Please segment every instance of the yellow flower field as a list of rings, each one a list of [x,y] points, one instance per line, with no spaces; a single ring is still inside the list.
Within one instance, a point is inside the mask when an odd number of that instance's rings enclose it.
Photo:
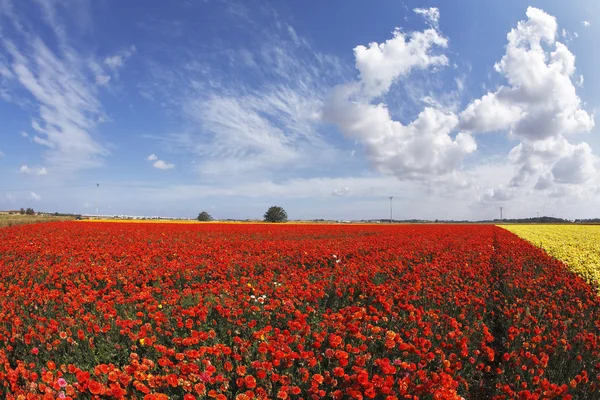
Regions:
[[[501,225],[501,227],[536,245],[541,247],[554,257],[566,263],[571,270],[583,277],[591,284],[596,285],[600,283],[600,225]]]

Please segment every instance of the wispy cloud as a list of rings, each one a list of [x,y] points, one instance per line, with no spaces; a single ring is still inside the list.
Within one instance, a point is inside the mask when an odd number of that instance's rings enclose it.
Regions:
[[[238,74],[232,76],[199,58],[192,52],[182,50],[175,58],[182,60],[182,66],[175,68],[154,64],[151,82],[142,87],[143,95],[160,103],[173,112],[182,116],[186,124],[185,130],[165,138],[173,149],[198,158],[195,168],[205,177],[220,179],[256,173],[270,175],[287,167],[294,173],[314,166],[315,158],[334,160],[329,156],[334,150],[323,137],[324,126],[321,116],[322,101],[331,85],[338,82],[345,71],[337,59],[314,51],[305,39],[289,25],[274,23],[263,27],[255,48],[243,48],[236,51],[214,50],[221,58],[213,62],[218,65],[223,63],[234,65],[237,72],[244,71],[253,79],[240,80]],[[246,13],[240,23],[252,23]]]
[[[114,70],[116,70],[124,66],[125,62],[136,52],[136,47],[132,45],[128,49],[122,50],[115,54],[111,56],[106,57],[103,62],[109,67]]]
[[[64,26],[57,16],[54,3],[43,1],[43,9],[46,20],[55,34],[58,44],[53,50],[31,27],[31,24],[21,23],[22,16],[14,14],[0,14],[3,24],[8,27],[13,26],[13,33],[23,42],[18,44],[4,36],[0,41],[2,48],[10,59],[12,81],[21,84],[39,105],[39,116],[32,119],[32,127],[36,132],[33,141],[47,148],[45,159],[48,164],[61,169],[74,170],[99,166],[109,151],[92,136],[98,122],[105,115],[97,96],[94,80],[87,67],[86,57],[69,44]]]
[[[582,24],[584,27],[588,27],[592,24],[589,21],[585,20],[583,22],[582,20]]]
[[[41,201],[42,199],[42,197],[38,194],[32,191],[31,193],[30,191],[29,199],[32,200],[37,201]]]

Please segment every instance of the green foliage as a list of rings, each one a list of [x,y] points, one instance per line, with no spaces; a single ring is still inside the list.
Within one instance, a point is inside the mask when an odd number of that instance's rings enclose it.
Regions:
[[[197,220],[200,221],[206,222],[210,221],[213,221],[213,218],[208,212],[204,211],[203,211],[198,215]]]
[[[264,221],[267,222],[286,222],[288,218],[286,211],[281,207],[277,206],[273,206],[268,209],[264,215]]]

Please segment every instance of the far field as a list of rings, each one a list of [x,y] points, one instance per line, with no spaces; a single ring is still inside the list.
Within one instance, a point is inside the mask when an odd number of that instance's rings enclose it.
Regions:
[[[17,225],[46,222],[66,221],[75,219],[75,217],[54,216],[50,216],[42,215],[44,216],[32,215],[10,214],[0,214],[0,227],[7,227]]]

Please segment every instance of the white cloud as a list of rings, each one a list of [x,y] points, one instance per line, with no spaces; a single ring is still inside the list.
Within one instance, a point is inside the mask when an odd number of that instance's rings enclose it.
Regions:
[[[427,9],[423,8],[415,8],[413,11],[417,14],[423,16],[424,19],[432,26],[437,28],[439,24],[440,13],[438,8],[434,7],[431,7]]]
[[[592,153],[591,149],[587,143],[583,142],[576,145],[570,144],[565,138],[559,137],[534,142],[530,141],[521,143],[510,151],[509,160],[519,167],[511,181],[511,187],[521,187],[531,180],[536,180],[536,189],[552,187],[552,183],[569,184],[584,184],[594,177],[598,164],[598,160]]]
[[[323,115],[325,119],[336,124],[347,138],[357,140],[364,146],[367,157],[380,172],[396,175],[399,179],[428,179],[432,176],[446,174],[458,169],[464,156],[475,151],[477,147],[472,137],[466,133],[458,133],[453,139],[451,135],[458,123],[458,118],[454,113],[438,108],[439,103],[431,97],[424,98],[430,106],[422,110],[414,121],[406,125],[392,119],[386,103],[372,103],[378,96],[387,92],[395,80],[405,77],[414,69],[425,69],[431,66],[447,65],[447,58],[443,55],[431,55],[432,46],[446,47],[448,41],[434,29],[429,29],[423,32],[414,32],[406,35],[398,31],[394,32],[394,38],[389,40],[384,44],[371,43],[368,49],[361,45],[355,48],[356,65],[360,72],[361,81],[337,85],[325,103]]]
[[[130,57],[136,52],[136,48],[132,44],[128,49],[122,50],[115,54],[111,56],[106,57],[104,60],[104,64],[114,70],[121,68]]]
[[[499,203],[507,201],[513,198],[514,194],[512,188],[507,188],[500,186],[494,189],[489,189],[480,197],[480,201],[484,203]]]
[[[506,53],[494,69],[505,77],[509,84],[472,102],[460,115],[460,128],[471,132],[508,131],[509,135],[522,141],[510,152],[509,159],[518,167],[508,189],[522,187],[534,182],[537,189],[547,189],[555,184],[583,184],[595,173],[598,162],[586,143],[572,144],[565,138],[573,134],[591,131],[594,126],[594,118],[582,108],[582,103],[576,92],[575,85],[583,86],[583,75],[574,84],[575,57],[566,46],[556,40],[558,28],[555,17],[531,6],[527,10],[527,20],[518,22],[517,28],[511,30],[507,36],[508,42]],[[503,196],[495,193],[487,198],[498,198]],[[498,189],[502,195],[504,189]],[[563,29],[563,37],[567,34]],[[551,50],[545,50],[546,45]]]
[[[227,52],[223,61],[251,75],[252,79],[242,81],[220,68],[213,68],[203,59],[188,51],[178,53],[181,66],[175,69],[172,65],[155,65],[151,82],[147,82],[142,89],[144,97],[161,102],[161,106],[183,116],[186,127],[183,131],[159,138],[171,151],[193,156],[194,169],[206,180],[224,180],[237,181],[245,179],[252,174],[252,178],[279,175],[283,169],[294,176],[315,167],[324,170],[335,163],[336,155],[340,151],[326,141],[327,129],[321,118],[322,100],[333,85],[341,81],[340,76],[349,73],[338,59],[313,50],[301,34],[285,24],[261,22],[264,26],[258,45],[250,50]]]
[[[592,24],[588,21],[584,20],[583,22],[582,20],[582,24],[584,27],[588,27]]]
[[[42,200],[42,197],[38,194],[32,191],[31,193],[30,191],[29,199],[31,200],[38,201]]]
[[[345,196],[349,194],[350,192],[350,191],[349,187],[345,186],[343,187],[334,189],[332,193],[332,195],[337,196]]]
[[[163,170],[167,170],[175,168],[175,165],[166,161],[159,159],[157,155],[153,154],[151,154],[145,159],[148,161],[153,162],[152,166],[157,169]]]
[[[448,64],[448,58],[444,55],[431,54],[434,47],[445,48],[449,41],[435,29],[428,29],[422,32],[414,32],[406,34],[398,30],[394,31],[392,39],[388,39],[385,43],[370,43],[368,47],[361,45],[355,47],[354,51],[356,62],[356,68],[360,71],[361,82],[364,86],[364,94],[370,98],[376,97],[385,94],[396,79],[407,75],[414,69],[425,69],[431,66],[444,66]]]
[[[105,58],[104,63],[110,67],[114,69],[121,67],[124,63],[123,57],[119,55],[109,57]]]
[[[43,167],[30,167],[27,165],[22,165],[19,169],[19,173],[27,175],[32,175],[43,176],[48,174],[47,168]]]
[[[32,121],[32,126],[39,133],[35,142],[49,148],[44,155],[47,163],[53,166],[72,170],[99,166],[109,151],[95,140],[92,135],[98,118],[103,114],[101,105],[96,97],[95,86],[88,72],[86,58],[68,44],[64,27],[59,21],[54,12],[51,4],[47,3],[44,7],[45,20],[50,21],[58,43],[57,50],[52,50],[35,32],[25,29],[36,25],[20,22],[20,16],[9,13],[0,15],[1,23],[12,24],[19,27],[15,31],[23,40],[18,45],[4,36],[0,40],[0,45],[11,58],[10,64],[13,81],[20,83],[39,105],[39,116]]]
[[[312,148],[316,150],[320,145],[314,126],[318,121],[318,111],[320,104],[305,93],[285,86],[271,88],[260,93],[234,96],[212,96],[209,100],[191,102],[186,106],[186,110],[191,119],[195,120],[213,135],[209,143],[196,142],[196,152],[211,158],[201,166],[202,173],[219,176],[225,173],[240,173],[293,163],[298,167],[302,164],[301,153],[303,148]]]
[[[540,10],[530,7],[527,11],[528,20],[519,22],[517,27],[508,34],[508,43],[506,53],[500,62],[496,64],[495,69],[506,77],[510,86],[502,86],[495,92],[489,93],[481,99],[471,103],[461,115],[461,128],[481,132],[508,128],[514,136],[535,140],[565,134],[589,131],[594,127],[593,117],[581,108],[581,103],[571,79],[575,71],[575,57],[564,44],[555,41],[557,27],[555,18]],[[555,46],[555,51],[548,53],[542,48],[542,42]]]
[[[110,76],[106,75],[97,75],[96,78],[96,84],[100,86],[104,86],[108,84],[110,82],[111,78]]]
[[[153,163],[153,167],[157,169],[163,170],[167,170],[175,168],[175,165],[162,160],[157,160],[157,161]]]

